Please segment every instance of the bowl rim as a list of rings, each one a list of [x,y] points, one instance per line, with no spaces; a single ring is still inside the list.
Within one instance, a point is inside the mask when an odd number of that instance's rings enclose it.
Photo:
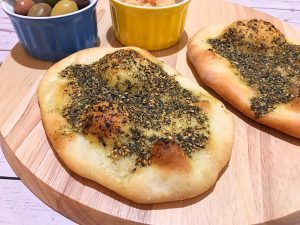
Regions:
[[[139,9],[140,9],[157,10],[173,8],[178,7],[185,4],[190,2],[192,0],[183,0],[175,4],[168,5],[164,6],[140,6],[136,5],[123,2],[120,0],[109,0],[117,3],[118,3],[126,7],[134,8]]]
[[[3,11],[8,14],[14,17],[30,20],[54,20],[60,18],[64,18],[72,16],[83,12],[93,7],[97,4],[98,0],[90,0],[90,4],[86,7],[74,12],[62,15],[55,16],[39,17],[26,16],[17,14],[6,9],[8,8],[4,7],[6,5],[10,5],[9,3],[4,0],[1,0],[1,3]]]

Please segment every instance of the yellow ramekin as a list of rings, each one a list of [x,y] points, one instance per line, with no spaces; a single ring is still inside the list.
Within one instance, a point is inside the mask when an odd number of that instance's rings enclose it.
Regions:
[[[186,16],[190,0],[184,0],[179,3],[167,6],[155,7],[138,6],[125,3],[118,0],[110,0],[110,5],[113,28],[117,39],[123,44],[127,46],[135,46],[149,50],[161,50],[170,47],[179,41],[183,33]]]

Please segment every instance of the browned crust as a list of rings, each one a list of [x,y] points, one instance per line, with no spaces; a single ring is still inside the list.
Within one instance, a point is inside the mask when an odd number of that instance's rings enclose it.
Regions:
[[[49,69],[41,81],[38,90],[38,96],[41,112],[42,119],[46,133],[54,149],[65,164],[74,172],[86,178],[93,180],[118,193],[123,196],[140,203],[152,203],[179,200],[193,197],[205,191],[215,183],[219,173],[229,160],[233,143],[233,121],[231,116],[222,104],[211,96],[190,79],[177,73],[175,70],[163,63],[163,69],[171,75],[175,75],[175,77],[182,86],[201,96],[203,100],[209,101],[209,119],[211,135],[208,143],[205,149],[193,153],[192,158],[184,157],[178,153],[178,148],[168,148],[172,155],[167,157],[163,154],[164,160],[157,160],[150,166],[137,169],[133,174],[132,170],[135,166],[135,159],[133,156],[115,161],[108,157],[110,150],[104,147],[100,144],[91,143],[86,136],[72,132],[68,132],[63,134],[59,128],[68,126],[67,122],[62,116],[60,110],[63,104],[64,96],[61,88],[66,81],[59,77],[58,73],[63,70],[66,66],[77,63],[91,63],[107,54],[119,49],[92,48],[77,53],[57,63]],[[133,48],[155,63],[162,63],[147,52],[137,48]],[[179,170],[167,169],[165,168],[175,168],[178,163],[182,165]],[[161,153],[160,146],[157,151]]]
[[[255,95],[256,90],[248,86],[237,77],[228,60],[210,50],[213,47],[206,41],[209,39],[218,37],[223,33],[229,24],[219,24],[215,25],[211,25],[201,30],[193,37],[191,39],[188,44],[188,56],[195,67],[198,74],[202,81],[208,86],[216,91],[219,95],[244,114],[260,123],[267,125],[295,137],[300,138],[300,116],[299,112],[300,104],[299,98],[294,100],[288,104],[280,104],[275,110],[260,118],[255,118],[254,114],[250,107],[251,106],[250,99]]]
[[[178,144],[169,142],[159,141],[153,145],[151,149],[152,156],[151,161],[153,164],[158,166],[163,169],[176,170],[174,171],[183,172],[189,172],[191,168],[191,166],[188,159],[185,155],[183,151]]]
[[[116,134],[123,128],[124,128],[123,122],[126,122],[127,118],[126,113],[124,112],[118,112],[118,111],[114,105],[114,104],[106,102],[100,102],[102,103],[95,104],[92,108],[87,114],[88,121],[90,121],[85,128],[86,132],[96,136],[97,138],[102,140],[109,144],[109,143],[113,142],[113,139],[115,135]]]

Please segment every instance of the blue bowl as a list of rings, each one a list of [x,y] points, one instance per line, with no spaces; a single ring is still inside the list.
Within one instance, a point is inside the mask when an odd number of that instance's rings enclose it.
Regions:
[[[68,14],[59,16],[47,17],[31,17],[15,14],[12,3],[7,0],[2,0],[2,7],[10,19],[13,25],[19,40],[21,44],[29,54],[38,59],[50,61],[57,61],[77,51],[95,46],[97,42],[98,31],[97,30],[96,8],[97,0],[90,0],[90,5],[78,11]]]

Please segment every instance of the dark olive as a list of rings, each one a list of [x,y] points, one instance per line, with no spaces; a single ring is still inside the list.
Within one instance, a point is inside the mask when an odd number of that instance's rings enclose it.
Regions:
[[[44,0],[32,0],[36,3],[34,4],[40,3],[44,3]]]
[[[34,5],[30,8],[30,9],[27,15],[27,16],[38,17],[46,17],[51,15],[52,7],[49,5],[45,3],[39,3]]]
[[[88,0],[74,0],[77,5],[79,9],[81,9],[89,5],[90,3],[90,1]]]
[[[44,0],[44,2],[48,4],[52,7],[56,6],[54,5],[60,0]]]
[[[23,15],[27,15],[27,14],[29,10],[35,3],[31,0],[17,0],[14,7],[14,12],[17,14]]]

